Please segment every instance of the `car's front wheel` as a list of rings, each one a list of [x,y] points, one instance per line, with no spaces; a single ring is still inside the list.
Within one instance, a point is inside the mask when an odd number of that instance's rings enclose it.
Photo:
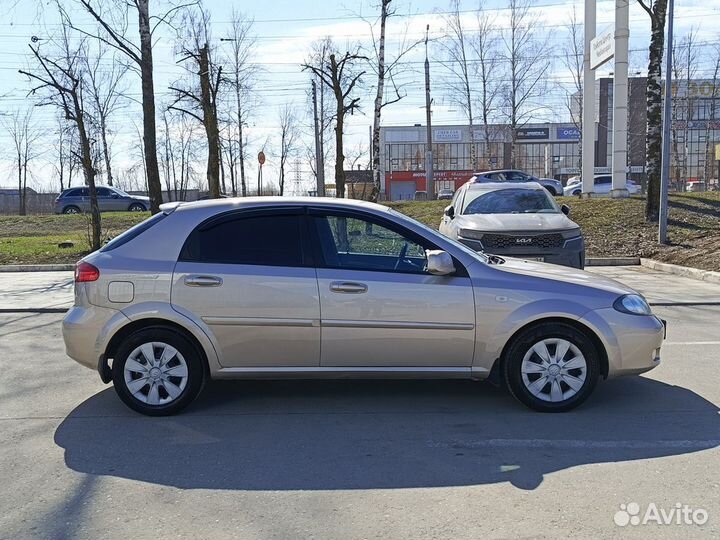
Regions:
[[[587,335],[573,326],[560,322],[548,322],[533,326],[521,332],[508,347],[504,359],[504,374],[506,383],[513,396],[530,408],[543,412],[562,412],[575,408],[588,398],[596,385],[599,373],[599,354],[595,345]]]
[[[140,203],[134,203],[130,205],[128,210],[131,212],[142,212],[146,211],[146,209],[144,205]]]
[[[66,206],[63,210],[63,214],[77,214],[81,213],[80,208],[76,206],[72,205],[68,205],[70,206]]]
[[[197,349],[187,338],[173,330],[161,326],[140,330],[132,334],[120,345],[113,360],[112,373],[115,390],[124,403],[137,412],[151,416],[160,416],[174,414],[190,404],[197,396],[202,388],[204,377],[203,362]]]

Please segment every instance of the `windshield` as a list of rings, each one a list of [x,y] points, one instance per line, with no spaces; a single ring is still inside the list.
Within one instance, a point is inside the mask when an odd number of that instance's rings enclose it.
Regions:
[[[530,213],[557,213],[561,211],[545,190],[513,189],[499,189],[490,192],[479,191],[475,193],[468,191],[466,198],[466,203],[462,214],[466,215],[473,214],[507,214]]]
[[[114,187],[110,189],[124,197],[130,197],[130,195],[122,190]]]

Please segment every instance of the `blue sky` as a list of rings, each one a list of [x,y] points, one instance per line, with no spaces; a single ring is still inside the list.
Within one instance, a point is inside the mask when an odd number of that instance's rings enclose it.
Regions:
[[[306,92],[309,87],[309,74],[301,72],[299,64],[306,58],[310,42],[330,34],[341,48],[355,44],[368,45],[368,26],[355,15],[362,14],[374,19],[374,2],[336,2],[324,0],[256,0],[239,2],[206,0],[205,5],[212,16],[213,37],[218,38],[226,32],[233,5],[255,21],[254,31],[258,38],[255,61],[264,65],[265,71],[258,80],[257,87],[261,103],[252,122],[252,156],[269,137],[269,172],[271,178],[274,164],[273,140],[277,130],[278,109],[287,102],[293,102],[302,116],[306,111]],[[0,0],[0,12],[5,14],[6,23],[0,29],[0,112],[8,113],[29,106],[27,80],[16,72],[30,61],[27,44],[31,35],[42,36],[55,30],[57,21],[49,6],[45,12],[38,12],[40,2],[28,0]],[[701,60],[700,76],[708,72],[711,46],[718,40],[720,25],[720,5],[694,0],[676,0],[676,35],[678,40],[692,28],[697,28]],[[399,45],[396,37],[406,25],[409,39],[422,37],[426,23],[431,25],[431,36],[441,36],[443,28],[442,12],[448,9],[449,2],[424,0],[411,2],[396,0],[398,12],[410,15],[398,19],[389,29],[388,55]],[[408,97],[384,110],[384,123],[391,125],[424,123],[424,98],[421,68],[425,52],[419,47],[408,59],[413,70],[402,75]],[[559,47],[566,38],[565,24],[574,3],[557,0],[538,0],[533,3],[552,47]],[[167,29],[160,36],[155,51],[156,92],[160,100],[169,98],[168,85],[180,75],[173,53],[173,32]],[[140,125],[138,104],[129,103],[126,109],[114,120],[116,134],[113,147],[119,167],[128,167],[139,158],[129,151],[135,131],[133,122]],[[648,16],[631,1],[631,62],[631,72],[645,72],[649,25]],[[368,76],[366,86],[359,93],[363,113],[349,118],[346,134],[348,149],[366,143],[372,118],[372,77]],[[443,68],[433,62],[434,124],[463,124],[462,113],[448,101]],[[561,65],[554,65],[552,76],[556,82],[545,98],[550,109],[536,120],[565,119],[562,82],[568,78]],[[14,177],[7,152],[10,140],[0,125],[0,185],[12,185]],[[52,181],[48,166],[51,156],[48,150],[33,166],[33,182],[36,187],[48,187]],[[605,1],[598,5],[598,32],[612,26],[614,2]],[[35,125],[48,132],[55,127],[54,111],[43,107],[34,111]],[[496,14],[500,27],[506,14],[504,1],[487,0],[484,5]],[[130,95],[139,96],[139,82],[134,75],[129,75]],[[464,1],[462,10],[472,10],[478,5],[476,1]],[[598,70],[599,76],[612,70],[612,63]],[[576,2],[578,15],[582,21],[582,2]],[[304,160],[300,166],[305,176],[309,172]],[[309,128],[309,118],[303,118],[302,125]],[[473,15],[467,14],[469,23]]]

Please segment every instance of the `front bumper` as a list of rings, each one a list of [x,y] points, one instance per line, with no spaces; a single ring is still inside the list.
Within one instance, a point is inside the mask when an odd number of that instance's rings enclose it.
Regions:
[[[647,316],[630,315],[619,312],[613,308],[605,308],[589,312],[579,321],[593,329],[603,342],[608,356],[608,373],[610,377],[623,375],[638,374],[651,370],[660,364],[660,351],[665,335],[665,325],[662,320],[653,315]]]
[[[485,250],[481,241],[463,238],[462,237],[457,240],[476,251],[483,251],[497,255],[511,257],[521,259],[541,260],[548,263],[583,269],[585,262],[585,255],[584,242],[582,237],[566,240],[562,247],[554,248],[550,248],[516,247]]]

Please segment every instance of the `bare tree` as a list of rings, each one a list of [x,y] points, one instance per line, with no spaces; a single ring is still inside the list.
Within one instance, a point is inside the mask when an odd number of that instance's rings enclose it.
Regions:
[[[396,78],[401,65],[401,60],[421,42],[421,40],[411,42],[407,40],[408,30],[407,24],[398,42],[398,48],[386,62],[386,30],[388,20],[397,14],[395,9],[390,6],[392,0],[379,0],[380,13],[375,21],[365,20],[369,27],[372,42],[373,54],[368,61],[368,65],[373,71],[377,79],[374,103],[372,136],[373,188],[370,198],[376,201],[381,189],[380,162],[380,129],[382,109],[387,106],[400,101],[406,94],[396,83]],[[392,96],[386,96],[385,92],[386,79],[392,86]],[[379,23],[379,35],[375,28]]]
[[[547,37],[541,37],[538,32],[538,17],[530,13],[530,4],[528,0],[509,0],[508,6],[510,18],[509,26],[503,35],[504,60],[508,65],[507,74],[509,79],[504,92],[506,114],[511,136],[510,167],[516,167],[516,145],[518,129],[527,123],[537,111],[545,107],[541,102],[550,64],[546,57],[549,46]]]
[[[256,45],[256,40],[252,33],[253,21],[233,9],[230,30],[226,36],[220,40],[230,42],[231,51],[228,65],[231,72],[227,78],[234,91],[235,103],[235,127],[236,133],[234,138],[228,137],[226,150],[233,155],[229,162],[231,167],[230,172],[232,186],[236,185],[235,161],[239,164],[239,177],[242,197],[247,196],[246,160],[247,138],[245,131],[252,113],[254,85],[259,69],[252,61]],[[237,195],[237,189],[233,186],[233,196]],[[235,142],[235,148],[231,142],[233,138]]]
[[[123,104],[121,97],[124,89],[121,84],[127,68],[115,55],[111,55],[108,46],[101,41],[96,41],[85,56],[85,66],[88,82],[88,91],[92,100],[94,118],[100,139],[107,183],[112,186],[113,182],[110,145],[108,139],[110,118]],[[109,64],[106,60],[110,60]]]
[[[571,78],[571,92],[567,95],[565,103],[572,122],[581,134],[578,140],[578,158],[577,167],[581,169],[582,159],[582,137],[583,125],[582,121],[583,109],[583,85],[584,37],[583,26],[580,22],[574,4],[566,25],[567,39],[562,48],[562,55],[561,59]]]
[[[475,150],[473,104],[475,97],[475,87],[471,79],[473,75],[471,52],[470,37],[463,23],[460,0],[451,0],[449,14],[444,17],[446,27],[444,39],[439,42],[444,54],[444,59],[440,61],[450,75],[448,82],[449,100],[460,108],[469,126],[471,156],[470,168],[476,171],[476,154]]]
[[[90,121],[87,115],[84,97],[87,83],[82,76],[81,61],[87,51],[85,40],[81,40],[76,47],[71,46],[67,20],[63,17],[62,35],[54,45],[53,54],[41,53],[40,48],[29,45],[38,65],[36,73],[20,69],[20,73],[26,75],[35,85],[29,93],[34,95],[41,91],[39,106],[53,105],[61,109],[66,119],[74,123],[78,134],[80,150],[80,157],[90,197],[91,231],[91,250],[100,249],[101,227],[101,219],[97,199],[95,180],[96,171],[93,166],[92,149],[87,127]]]
[[[480,83],[480,96],[479,101],[480,113],[483,124],[483,157],[485,161],[485,166],[489,168],[491,155],[490,149],[491,133],[490,125],[500,87],[495,74],[498,66],[498,39],[492,35],[496,32],[494,17],[485,8],[484,4],[480,1],[476,14],[476,36],[469,41],[476,59],[474,74]]]
[[[101,29],[99,33],[92,33],[76,26],[72,27],[88,36],[95,38],[112,47],[126,56],[140,70],[142,96],[144,157],[148,191],[152,213],[157,213],[162,202],[162,190],[157,155],[157,143],[153,70],[153,35],[159,26],[170,21],[178,11],[196,3],[192,2],[173,5],[160,16],[150,16],[150,0],[113,0],[101,3],[85,0],[77,0],[86,13],[97,22]],[[138,18],[139,46],[128,35],[129,19],[134,15]]]
[[[319,152],[323,166],[332,159],[332,147],[325,144],[333,125],[334,119],[333,108],[333,96],[321,79],[313,73],[313,77],[317,85],[318,101],[319,147]],[[329,61],[329,55],[339,51],[329,35],[312,43],[306,64],[312,65],[321,70]],[[308,148],[308,157],[311,169],[317,178],[319,171],[315,170],[315,147],[311,144]],[[314,113],[312,102],[312,92],[308,92],[309,116],[313,117]]]
[[[335,123],[335,171],[336,197],[345,198],[345,182],[343,144],[343,133],[345,116],[359,109],[360,98],[352,97],[352,93],[365,71],[354,73],[355,63],[369,60],[357,50],[352,53],[348,51],[338,59],[336,53],[329,54],[329,62],[320,67],[307,64],[303,64],[303,69],[312,71],[333,93],[336,102]]]
[[[667,7],[667,0],[637,0],[639,5],[648,13],[651,21],[651,34],[650,39],[646,95],[647,111],[646,153],[647,193],[645,215],[646,221],[657,222],[659,217],[660,193],[660,183],[662,151],[662,62],[665,39],[665,27]]]
[[[189,64],[188,70],[194,69],[197,76],[197,83],[182,87],[179,83],[169,88],[176,93],[175,101],[169,108],[180,112],[198,120],[205,129],[208,149],[207,164],[207,179],[210,196],[217,199],[220,195],[220,140],[217,102],[217,98],[222,78],[222,68],[213,61],[210,46],[210,15],[203,9],[199,9],[197,14],[189,13],[185,20],[186,33],[182,40],[181,51],[183,61]]]
[[[296,156],[297,152],[297,145],[300,133],[297,124],[297,116],[293,105],[286,103],[280,111],[279,116],[280,152],[279,175],[279,193],[282,197],[284,193],[286,176],[286,167],[288,160]]]
[[[32,106],[22,110],[16,110],[13,114],[8,116],[5,122],[5,128],[12,141],[12,150],[17,171],[18,193],[18,215],[27,215],[27,188],[28,172],[31,161],[39,155],[36,146],[40,137],[40,132],[34,127],[33,112]]]

